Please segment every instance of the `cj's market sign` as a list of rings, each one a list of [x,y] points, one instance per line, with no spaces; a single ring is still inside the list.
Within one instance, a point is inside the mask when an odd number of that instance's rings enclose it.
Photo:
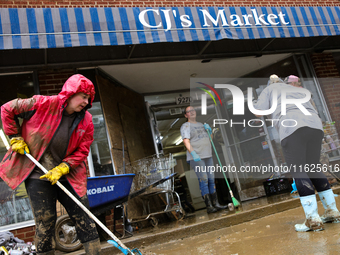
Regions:
[[[60,8],[0,8],[0,49],[35,49],[92,46],[119,45],[131,45],[166,42],[213,41],[224,39],[294,38],[301,37],[340,36],[340,6],[273,7],[210,7],[106,7]]]
[[[266,26],[290,25],[285,13],[279,12],[277,14],[271,13],[258,13],[257,9],[251,8],[249,13],[238,15],[240,14],[233,14],[227,15],[224,9],[217,10],[217,13],[211,14],[207,9],[199,9],[198,12],[200,22],[202,27],[216,27],[220,26],[225,27],[239,27]],[[180,15],[178,10],[171,9],[147,9],[140,12],[138,16],[139,21],[144,27],[156,29],[164,27],[165,31],[171,30],[173,26],[172,23],[175,22],[178,26],[178,21],[183,28],[195,28],[193,21],[194,19],[192,15],[184,14]],[[155,15],[161,19],[157,24],[155,21]]]

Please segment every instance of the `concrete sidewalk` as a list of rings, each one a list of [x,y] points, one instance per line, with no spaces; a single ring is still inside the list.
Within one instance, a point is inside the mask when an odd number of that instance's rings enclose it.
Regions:
[[[283,255],[291,254],[298,255],[305,255],[309,254],[320,255],[333,255],[340,254],[339,232],[340,224],[324,224],[324,231],[312,232],[296,232],[294,225],[304,223],[304,212],[302,206],[243,223],[202,234],[182,239],[141,247],[140,250],[143,255],[190,255],[194,254],[205,255]],[[321,201],[318,204],[319,214],[323,214],[324,210]],[[340,204],[340,198],[339,195],[336,199],[337,204]]]
[[[143,229],[137,232],[133,232],[133,236],[125,239],[120,240],[128,247],[131,248],[140,248],[183,239],[210,232],[258,219],[301,206],[299,198],[297,196],[293,196],[288,193],[269,197],[265,197],[249,201],[243,202],[241,208],[232,212],[226,210],[207,215],[206,210],[200,210],[195,212],[193,216],[182,220],[161,224],[153,228]],[[102,255],[122,254],[119,250],[106,242],[102,242]],[[69,254],[74,255],[80,255],[85,254],[84,250],[80,250]],[[340,194],[340,187],[336,186],[333,190],[335,194]],[[67,253],[57,252],[58,255],[66,254]],[[303,219],[303,214],[300,218]]]

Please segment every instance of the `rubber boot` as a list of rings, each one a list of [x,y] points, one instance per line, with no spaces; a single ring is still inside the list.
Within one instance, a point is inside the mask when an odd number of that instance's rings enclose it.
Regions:
[[[92,240],[85,243],[82,243],[85,250],[85,254],[90,255],[100,255],[101,253],[101,248],[99,238],[98,239]]]
[[[218,210],[222,210],[227,208],[228,207],[227,205],[223,206],[219,204],[217,196],[217,193],[216,192],[212,194],[210,194],[212,201],[212,205]]]
[[[322,221],[318,213],[316,196],[315,194],[307,196],[301,197],[300,196],[300,200],[305,213],[306,219],[304,223],[302,224],[296,224],[295,226],[295,230],[299,232],[306,232],[311,230],[316,231],[324,230]]]
[[[209,213],[213,213],[217,211],[217,209],[212,206],[211,197],[210,199],[210,194],[207,194],[203,196],[203,198],[205,202],[207,210],[208,215]]]
[[[340,215],[339,211],[336,206],[335,198],[332,189],[328,189],[328,190],[320,192],[318,192],[319,196],[325,210],[324,214],[321,217],[322,222],[325,223],[329,222],[334,223],[340,223]]]

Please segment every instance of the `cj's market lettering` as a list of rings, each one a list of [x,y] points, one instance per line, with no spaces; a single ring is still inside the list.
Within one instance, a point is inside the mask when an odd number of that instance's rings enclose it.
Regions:
[[[110,186],[99,187],[91,189],[88,189],[87,192],[88,197],[89,195],[93,195],[103,193],[114,191],[114,185],[110,185]]]
[[[200,9],[203,19],[203,27],[209,27],[212,25],[218,27],[220,20],[223,27],[235,26],[239,27],[246,26],[254,26],[252,25],[261,26],[263,25],[268,26],[272,25],[276,26],[280,24],[283,25],[287,25],[290,23],[285,20],[286,15],[281,12],[277,14],[272,13],[264,14],[259,14],[256,9],[250,9],[251,13],[243,14],[245,15],[232,14],[227,16],[224,9],[217,10],[216,19],[210,14],[208,10]],[[186,14],[181,16],[176,10],[167,9],[163,10],[153,9],[147,9],[140,12],[139,16],[139,20],[143,26],[150,28],[157,28],[164,27],[166,32],[172,28],[171,15],[174,20],[179,19],[183,28],[187,28],[194,27],[192,21],[193,17]],[[148,12],[152,12],[157,15],[161,17],[165,22],[159,21],[158,25],[154,22],[152,25],[148,18]]]

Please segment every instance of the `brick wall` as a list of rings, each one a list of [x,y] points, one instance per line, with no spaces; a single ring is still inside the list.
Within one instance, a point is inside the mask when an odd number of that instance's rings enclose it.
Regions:
[[[187,6],[260,6],[339,6],[339,0],[327,0],[321,1],[313,0],[305,1],[307,0],[295,1],[269,1],[265,0],[251,1],[206,1],[200,0],[164,1],[143,0],[145,1],[127,0],[116,1],[114,0],[99,0],[95,1],[85,0],[81,1],[73,0],[60,0],[56,1],[40,0],[16,1],[4,0],[0,0],[0,6],[4,8],[44,8],[48,7],[52,8],[69,7],[132,7],[136,6],[141,7],[155,7],[160,6],[167,7],[178,6],[176,7]]]
[[[11,232],[15,235],[14,236],[20,239],[25,241],[26,242],[33,242],[34,237],[35,233],[35,226],[30,226],[32,227],[27,227],[10,231]]]
[[[340,128],[340,75],[333,57],[331,53],[321,53],[319,54],[312,54],[311,58],[313,65],[324,95],[332,120],[336,122],[336,127],[339,134]]]
[[[72,75],[74,74],[74,73],[73,69],[58,69],[54,70],[39,70],[38,75],[39,82],[40,88],[40,94],[43,95],[54,95],[58,94],[61,90],[63,85],[68,78]]]

